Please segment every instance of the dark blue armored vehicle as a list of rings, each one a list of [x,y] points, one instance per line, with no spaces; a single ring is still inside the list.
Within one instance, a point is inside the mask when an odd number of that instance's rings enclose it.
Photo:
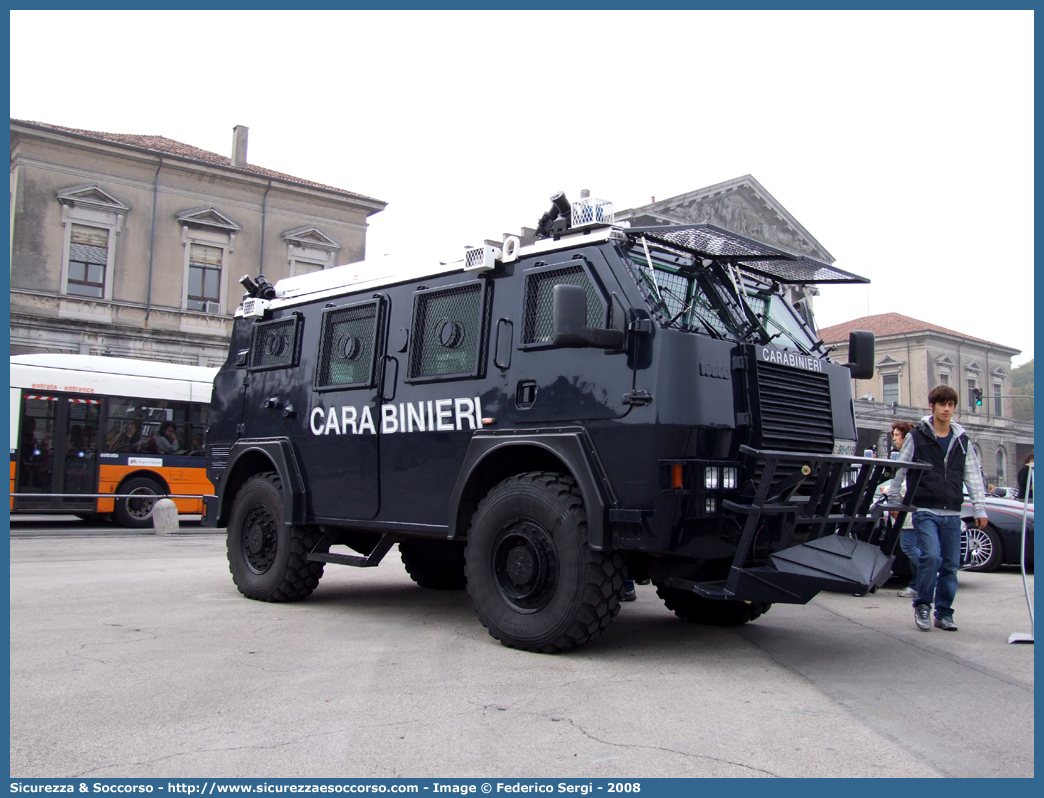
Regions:
[[[774,602],[805,603],[823,588],[868,593],[888,579],[894,540],[877,541],[868,515],[875,487],[887,476],[888,462],[856,456],[851,379],[872,374],[873,335],[853,332],[848,364],[833,363],[816,334],[807,287],[819,283],[866,281],[821,262],[788,253],[709,225],[631,228],[613,225],[611,204],[586,196],[572,206],[560,192],[540,221],[536,242],[522,246],[517,238],[467,251],[463,262],[427,268],[422,263],[363,262],[277,282],[243,278],[248,293],[236,314],[229,358],[215,379],[207,441],[208,473],[217,495],[206,503],[205,524],[227,527],[230,569],[237,588],[249,598],[271,601],[304,599],[316,588],[326,563],[373,567],[395,543],[410,576],[424,588],[467,589],[489,634],[510,646],[544,652],[565,650],[602,634],[617,613],[624,578],[651,579],[668,608],[687,621],[728,625],[754,620]]]

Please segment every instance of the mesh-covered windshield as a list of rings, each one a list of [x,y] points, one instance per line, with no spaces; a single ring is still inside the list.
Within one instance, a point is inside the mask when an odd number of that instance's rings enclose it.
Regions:
[[[744,324],[738,317],[738,307],[731,310],[712,300],[707,282],[698,278],[694,270],[661,264],[654,258],[654,268],[651,273],[643,256],[631,252],[632,275],[642,290],[648,303],[661,324],[670,323],[674,326],[686,329],[694,329],[715,334],[721,337],[736,337]]]

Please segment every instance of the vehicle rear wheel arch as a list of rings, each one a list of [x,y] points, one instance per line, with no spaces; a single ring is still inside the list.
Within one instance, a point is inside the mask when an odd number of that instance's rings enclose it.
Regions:
[[[156,472],[148,470],[139,470],[127,474],[122,478],[115,492],[118,494],[123,492],[122,488],[125,484],[134,479],[141,478],[147,478],[158,484],[161,488],[163,493],[171,493],[169,485],[164,477],[160,474]]]

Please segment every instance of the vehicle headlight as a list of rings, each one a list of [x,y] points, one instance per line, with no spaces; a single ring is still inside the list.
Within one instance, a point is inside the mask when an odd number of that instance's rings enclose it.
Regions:
[[[719,469],[713,466],[709,466],[704,468],[704,487],[708,489],[717,489],[719,486]]]

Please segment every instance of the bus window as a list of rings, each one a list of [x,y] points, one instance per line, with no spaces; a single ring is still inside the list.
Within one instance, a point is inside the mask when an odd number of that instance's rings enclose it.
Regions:
[[[125,415],[121,416],[110,414],[110,421],[108,430],[106,434],[106,448],[108,452],[114,452],[118,453],[138,451],[141,439],[141,421],[132,415]]]
[[[65,458],[65,472],[63,492],[73,494],[87,494],[95,492],[100,401],[89,399],[68,399],[68,437]]]
[[[192,456],[203,456],[205,436],[209,414],[209,405],[192,404],[189,408],[189,421],[187,433],[188,446],[187,453]]]
[[[20,493],[51,493],[54,467],[55,432],[57,425],[58,401],[57,396],[27,395],[25,399],[21,429],[19,473],[18,484]]]

